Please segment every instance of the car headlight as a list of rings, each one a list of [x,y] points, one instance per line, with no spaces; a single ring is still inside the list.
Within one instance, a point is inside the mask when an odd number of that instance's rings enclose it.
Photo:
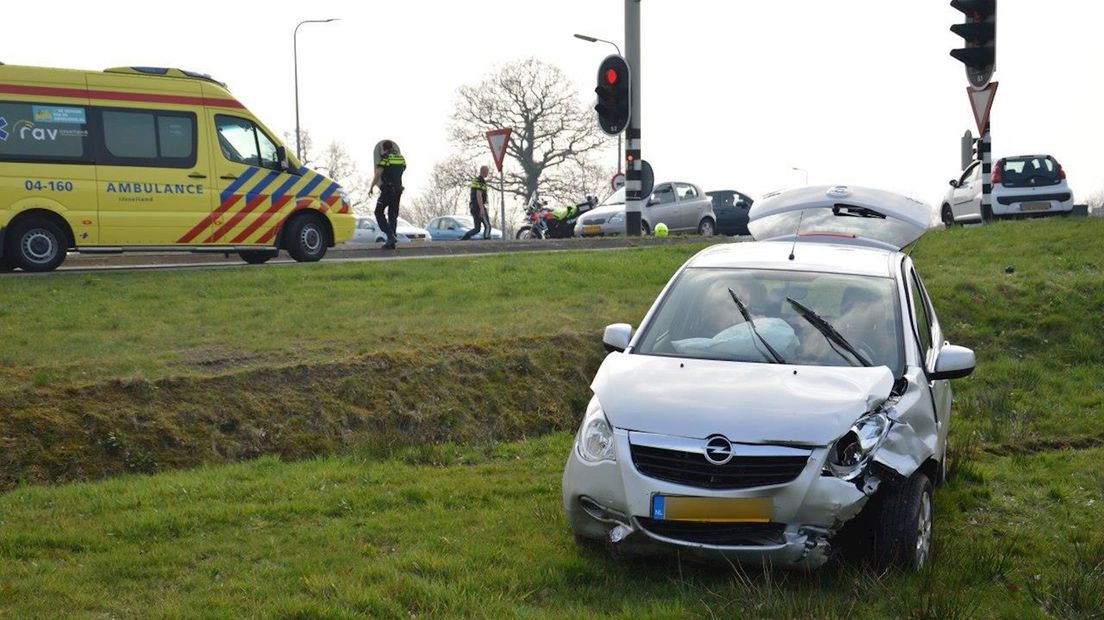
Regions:
[[[576,442],[578,454],[583,460],[594,463],[605,461],[615,462],[614,436],[612,427],[606,418],[597,398],[592,398],[589,405]]]
[[[625,218],[624,213],[617,213],[611,217],[608,221],[609,224],[620,224],[624,222]]]
[[[889,418],[882,412],[869,413],[861,418],[841,437],[830,447],[827,467],[830,473],[843,480],[848,481],[855,479],[865,470],[873,455],[885,440],[891,426]]]

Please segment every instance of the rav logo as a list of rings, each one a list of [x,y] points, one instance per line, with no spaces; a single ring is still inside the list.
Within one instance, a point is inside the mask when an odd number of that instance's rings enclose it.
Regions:
[[[56,141],[58,136],[59,130],[55,129],[46,129],[35,126],[32,122],[26,121],[22,121],[16,124],[18,128],[19,138],[22,140],[27,140],[29,135],[31,140],[40,141]]]

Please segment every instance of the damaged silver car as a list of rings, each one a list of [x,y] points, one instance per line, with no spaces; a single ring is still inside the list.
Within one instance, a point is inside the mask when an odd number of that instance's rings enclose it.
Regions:
[[[949,380],[969,375],[976,364],[973,351],[946,342],[932,303],[910,258],[900,249],[922,237],[932,221],[930,206],[889,192],[855,187],[820,187],[794,190],[769,196],[752,207],[750,229],[757,242],[711,246],[689,260],[668,283],[636,332],[627,323],[608,326],[603,339],[609,354],[591,384],[593,394],[564,470],[563,497],[568,521],[579,542],[605,541],[623,553],[679,550],[774,566],[816,568],[847,545],[881,565],[919,568],[930,560],[934,519],[933,488],[943,479],[952,401]]]

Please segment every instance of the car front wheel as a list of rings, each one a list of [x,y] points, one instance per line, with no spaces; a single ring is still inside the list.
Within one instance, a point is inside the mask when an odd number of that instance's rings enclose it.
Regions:
[[[326,254],[327,246],[327,235],[324,227],[319,219],[313,216],[302,216],[292,222],[288,230],[285,244],[289,254],[298,262],[315,262],[319,260]]]
[[[955,222],[952,210],[950,206],[945,204],[942,208],[941,214],[941,218],[946,228],[950,228],[954,226]]]
[[[698,232],[701,236],[710,237],[715,234],[715,225],[712,219],[707,218],[703,218],[699,224]]]
[[[933,487],[927,475],[918,471],[905,484],[884,490],[874,542],[874,560],[880,568],[898,567],[903,569],[920,570],[931,560],[934,518]]]

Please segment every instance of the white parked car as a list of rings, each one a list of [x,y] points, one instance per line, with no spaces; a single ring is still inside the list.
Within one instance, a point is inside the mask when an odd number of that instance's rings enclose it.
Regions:
[[[952,401],[949,380],[971,374],[975,363],[973,351],[947,343],[932,303],[910,258],[899,249],[921,237],[930,225],[931,207],[896,194],[864,188],[810,187],[769,195],[752,207],[750,231],[758,242],[715,245],[694,256],[674,275],[635,332],[627,323],[607,326],[603,340],[610,351],[590,386],[593,392],[563,474],[563,499],[568,521],[578,541],[605,540],[625,552],[650,552],[674,549],[778,566],[817,567],[839,546],[869,553],[882,565],[923,566],[930,558],[934,512],[931,491],[943,478]]]
[[[370,217],[358,217],[355,231],[350,243],[370,244],[377,243],[382,243],[386,241],[386,236],[379,228],[374,218]],[[425,243],[433,240],[432,236],[426,229],[418,227],[400,217],[397,222],[397,243]]]
[[[716,231],[716,217],[713,211],[713,200],[693,184],[681,182],[658,183],[646,203],[641,214],[643,234],[650,234],[657,223],[664,223],[670,232],[694,232],[711,237]],[[625,234],[625,189],[621,188],[604,200],[599,206],[580,217],[574,229],[575,236],[599,236],[615,234]]]
[[[994,218],[1047,215],[1072,212],[1073,196],[1066,180],[1066,175],[1061,165],[1051,155],[1027,155],[1000,159],[993,165],[992,180],[992,213],[983,213],[981,204],[982,184],[981,162],[973,162],[958,179],[952,179],[940,210],[942,222],[949,226],[956,223],[990,221]]]

